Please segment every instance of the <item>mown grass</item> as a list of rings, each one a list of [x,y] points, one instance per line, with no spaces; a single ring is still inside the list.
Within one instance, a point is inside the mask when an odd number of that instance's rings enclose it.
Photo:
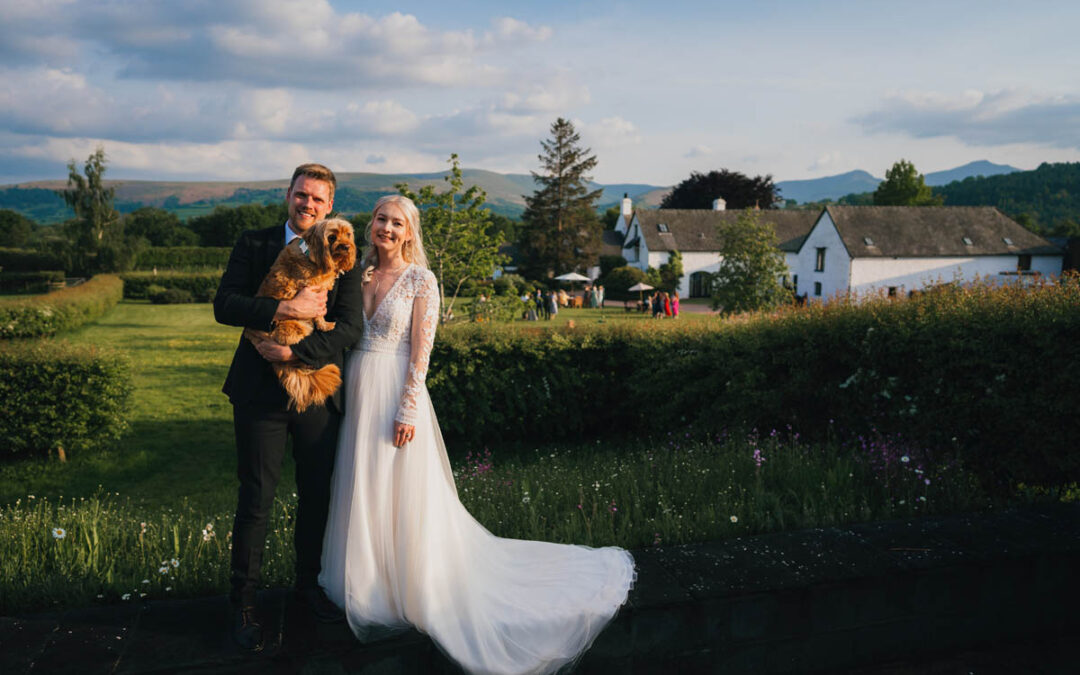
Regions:
[[[135,388],[128,416],[132,430],[110,450],[89,454],[72,454],[66,463],[34,458],[0,464],[0,503],[10,503],[29,494],[45,497],[89,497],[100,489],[120,493],[139,506],[169,507],[186,498],[201,507],[217,510],[230,508],[235,499],[235,457],[230,404],[220,391],[240,330],[215,324],[209,304],[161,306],[125,301],[97,322],[65,336],[69,342],[117,348],[131,357]]]

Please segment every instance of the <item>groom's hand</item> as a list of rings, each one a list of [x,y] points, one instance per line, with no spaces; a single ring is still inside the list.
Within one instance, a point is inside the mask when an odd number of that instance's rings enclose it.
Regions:
[[[255,345],[257,350],[262,357],[268,361],[273,362],[281,362],[293,360],[294,358],[293,352],[289,346],[281,345],[271,340],[264,340]]]
[[[315,290],[311,288],[305,288],[300,290],[293,299],[280,301],[273,320],[294,319],[312,319],[326,315],[327,289]]]

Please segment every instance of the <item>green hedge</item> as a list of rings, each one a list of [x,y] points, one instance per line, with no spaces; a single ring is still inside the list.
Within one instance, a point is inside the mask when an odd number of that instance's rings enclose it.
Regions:
[[[6,456],[48,453],[62,448],[67,453],[96,448],[117,438],[126,427],[124,412],[131,390],[129,363],[116,353],[85,346],[73,346],[51,340],[0,344],[0,438],[6,439],[0,450]]]
[[[146,299],[150,297],[151,285],[166,289],[174,289],[190,292],[195,302],[211,302],[215,294],[223,272],[219,269],[214,271],[194,272],[166,271],[155,274],[151,272],[131,272],[120,275],[124,282],[124,297],[131,299]]]
[[[63,284],[65,276],[63,270],[50,270],[48,271],[20,272],[0,272],[0,292],[9,293],[43,293],[48,291],[52,285]]]
[[[159,246],[149,248],[140,254],[136,264],[136,270],[183,270],[190,271],[211,269],[216,270],[223,269],[227,264],[231,249],[227,247],[201,247],[187,246],[167,247]]]
[[[49,253],[29,249],[7,248],[0,248],[0,268],[5,272],[26,272],[48,270],[61,270],[65,268],[64,261]]]
[[[989,488],[1009,489],[1016,481],[1051,484],[1080,480],[1080,454],[1072,451],[1080,435],[1080,282],[1074,275],[1058,284],[1028,290],[975,288],[928,294],[907,301],[872,300],[859,305],[838,303],[710,324],[667,323],[564,331],[493,326],[452,326],[442,330],[433,352],[429,385],[442,427],[449,436],[479,443],[501,440],[536,440],[604,434],[617,429],[632,433],[722,433],[727,430],[795,430],[810,437],[893,438],[922,452],[957,455],[979,472]]]
[[[123,292],[123,283],[118,277],[110,275],[99,275],[77,286],[64,288],[44,295],[27,298],[0,298],[0,338],[29,338],[50,336],[59,332],[68,331],[101,317],[121,299]]]

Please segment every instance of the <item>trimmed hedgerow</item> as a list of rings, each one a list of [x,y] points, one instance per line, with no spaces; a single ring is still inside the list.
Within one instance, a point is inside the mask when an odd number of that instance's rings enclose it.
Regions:
[[[222,275],[222,270],[197,272],[165,271],[156,273],[150,272],[131,272],[120,275],[124,282],[124,297],[131,299],[146,299],[150,297],[150,286],[187,291],[196,302],[210,302],[214,297]]]
[[[19,272],[0,272],[0,292],[11,293],[43,293],[48,291],[52,285],[63,283],[65,276],[63,270],[49,270],[47,271]]]
[[[231,251],[230,247],[211,247],[177,246],[175,247],[151,247],[140,253],[136,265],[136,270],[182,270],[186,271],[207,270],[220,270],[226,266]]]
[[[0,344],[0,437],[6,440],[0,450],[4,456],[43,454],[61,450],[67,453],[97,448],[119,437],[126,427],[124,412],[132,388],[127,360],[115,352],[51,341],[19,342]]]
[[[1080,479],[1080,455],[1072,451],[1080,430],[1080,281],[1076,276],[1029,289],[977,287],[942,291],[903,301],[873,299],[857,304],[835,303],[708,324],[677,326],[678,322],[563,331],[492,326],[455,326],[442,330],[433,352],[429,386],[446,435],[475,443],[511,439],[536,440],[606,434],[616,429],[636,433],[783,429],[788,425],[807,436],[823,438],[841,428],[847,437],[889,435],[921,447],[923,452],[956,454],[980,474],[989,489],[1007,489],[1017,481],[1051,485]]]
[[[26,272],[64,269],[64,262],[50,253],[27,249],[9,248],[0,247],[0,268],[7,272]]]
[[[64,288],[44,295],[27,298],[0,298],[0,338],[30,338],[51,336],[57,333],[71,330],[101,317],[119,301],[123,294],[123,283],[118,277],[110,275],[99,275],[77,286]]]

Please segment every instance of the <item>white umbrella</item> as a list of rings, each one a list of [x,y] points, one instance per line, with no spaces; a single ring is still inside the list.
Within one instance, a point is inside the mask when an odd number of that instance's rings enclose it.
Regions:
[[[555,277],[556,280],[563,281],[569,281],[573,291],[573,282],[580,281],[591,281],[588,277],[575,272],[572,272],[564,274]]]
[[[635,291],[639,291],[639,302],[642,302],[642,292],[645,290],[651,290],[655,287],[651,287],[653,286],[640,282],[627,289],[629,293],[630,292]]]

